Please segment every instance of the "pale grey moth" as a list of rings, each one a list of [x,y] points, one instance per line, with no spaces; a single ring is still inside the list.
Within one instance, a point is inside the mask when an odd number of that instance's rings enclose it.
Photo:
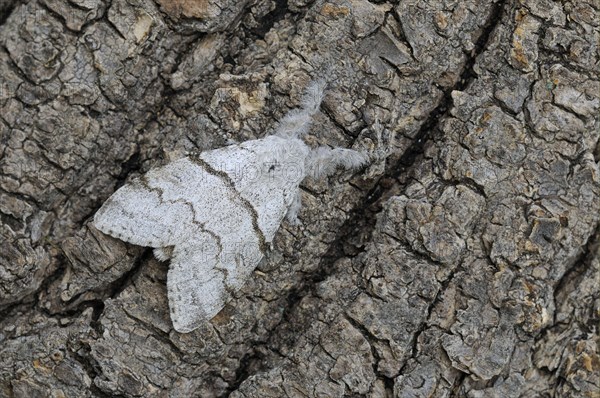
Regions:
[[[175,330],[183,333],[190,332],[212,318],[223,308],[234,292],[239,290],[261,260],[285,216],[295,224],[300,206],[299,185],[306,176],[318,177],[330,174],[338,165],[348,169],[359,167],[367,162],[368,155],[350,149],[321,147],[312,150],[300,139],[308,130],[313,115],[317,112],[323,97],[325,83],[318,81],[311,84],[303,98],[302,107],[291,111],[282,119],[273,135],[189,156],[150,171],[138,179],[121,187],[103,205],[94,216],[94,225],[102,232],[133,244],[155,248],[154,253],[159,260],[171,259],[167,283],[170,314]]]

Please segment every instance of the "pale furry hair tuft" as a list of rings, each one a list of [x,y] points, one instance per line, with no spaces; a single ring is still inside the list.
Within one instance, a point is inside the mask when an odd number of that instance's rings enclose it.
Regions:
[[[318,80],[310,83],[301,101],[301,108],[295,109],[287,113],[281,121],[279,122],[274,134],[283,138],[299,138],[308,132],[309,127],[312,122],[312,118],[318,111],[321,103],[324,97],[324,91],[327,83],[323,80]]]

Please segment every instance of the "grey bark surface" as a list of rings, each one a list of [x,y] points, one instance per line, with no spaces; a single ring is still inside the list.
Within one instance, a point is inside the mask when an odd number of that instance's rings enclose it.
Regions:
[[[600,235],[600,24],[598,0],[495,1],[235,0],[0,0],[0,397],[541,397],[600,397],[599,319]],[[218,316],[189,335],[173,331],[166,296],[167,263],[159,263],[149,250],[105,236],[90,224],[92,215],[118,187],[154,167],[193,152],[266,136],[289,109],[296,107],[307,83],[321,76],[329,81],[326,97],[307,142],[367,150],[375,144],[374,121],[382,123],[389,156],[356,173],[341,172],[324,181],[305,180],[302,187],[301,225],[282,224],[271,250],[243,288]]]

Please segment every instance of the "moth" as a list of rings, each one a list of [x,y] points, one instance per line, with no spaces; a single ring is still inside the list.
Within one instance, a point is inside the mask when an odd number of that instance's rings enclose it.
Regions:
[[[300,208],[300,184],[307,175],[316,178],[331,174],[339,165],[349,170],[363,165],[370,159],[367,154],[349,149],[322,147],[311,149],[301,138],[308,130],[313,116],[319,109],[324,94],[325,82],[317,81],[310,84],[303,97],[301,107],[290,111],[278,124],[273,135],[191,155],[150,171],[117,190],[96,213],[92,223],[102,232],[132,244],[154,248],[155,257],[162,261],[170,259],[167,284],[170,315],[175,330],[182,333],[190,332],[215,316],[225,305],[236,291],[241,288],[263,257],[285,216],[291,223],[297,223],[297,215]]]

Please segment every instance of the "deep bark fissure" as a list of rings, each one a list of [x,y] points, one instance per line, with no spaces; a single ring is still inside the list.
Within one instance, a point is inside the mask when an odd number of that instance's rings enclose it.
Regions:
[[[12,1],[6,1],[5,3],[1,4],[0,5],[0,26],[2,26],[14,10],[21,4],[23,4],[23,0],[14,0]]]

